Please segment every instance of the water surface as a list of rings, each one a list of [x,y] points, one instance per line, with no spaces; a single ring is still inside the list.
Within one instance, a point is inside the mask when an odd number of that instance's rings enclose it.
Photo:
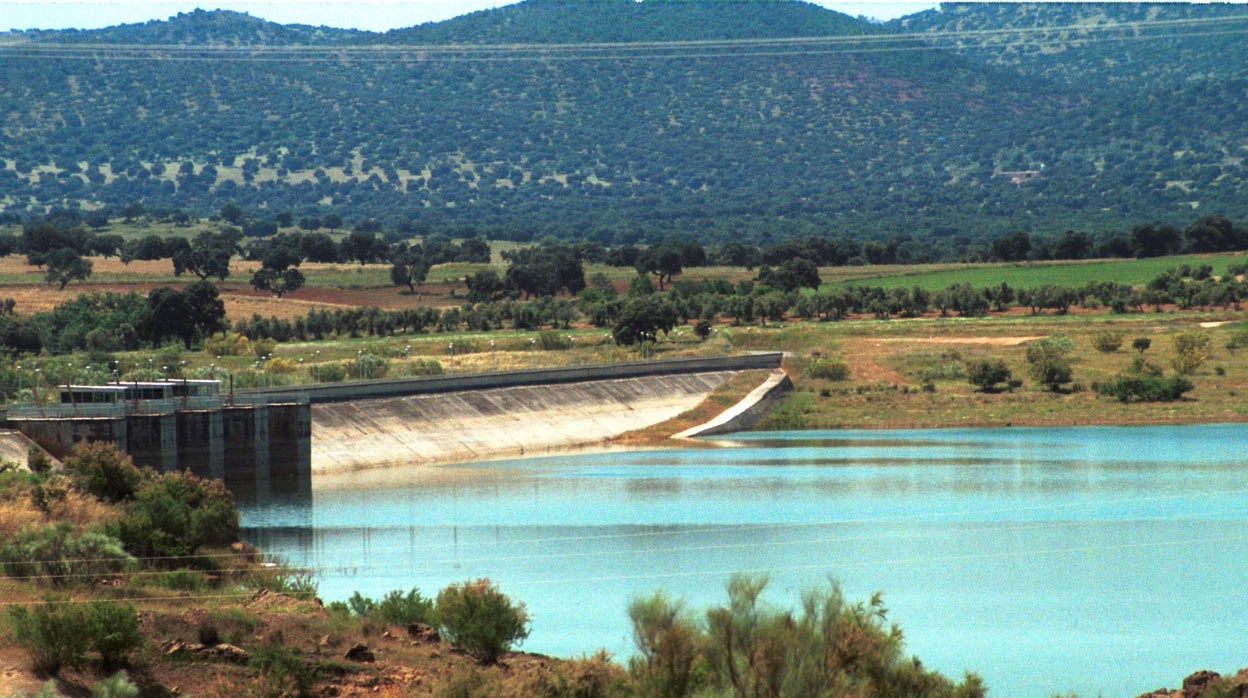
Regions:
[[[1239,589],[1248,538],[1248,471],[1241,467],[1247,425],[751,433],[713,447],[493,462],[468,466],[475,476],[465,481],[319,490],[308,497],[243,504],[245,537],[295,565],[314,570],[326,601],[417,586],[428,595],[453,582],[486,576],[527,605],[534,622],[525,650],[572,657],[604,647],[623,659],[633,651],[624,609],[631,598],[663,589],[700,609],[722,601],[728,576],[743,571],[768,574],[772,602],[792,607],[803,590],[836,578],[852,600],[882,591],[891,616],[905,631],[908,652],[953,678],[970,669],[983,674],[995,696],[1046,696],[1073,691],[1085,696],[1134,696],[1163,685],[1177,686],[1189,672],[1205,667],[1226,673],[1248,664],[1248,644],[1238,626],[1248,614],[1248,596]]]

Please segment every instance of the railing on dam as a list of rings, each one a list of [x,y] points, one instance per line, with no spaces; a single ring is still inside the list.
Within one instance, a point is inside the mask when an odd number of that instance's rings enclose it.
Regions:
[[[553,368],[526,369],[513,371],[447,375],[407,379],[389,379],[340,383],[301,385],[296,388],[271,388],[240,391],[239,397],[261,397],[284,400],[288,396],[304,396],[313,403],[336,402],[363,399],[462,391],[620,379],[658,375],[779,368],[783,357],[781,352],[762,352],[738,356],[708,357],[626,362]]]
[[[258,394],[254,393],[205,397],[182,397],[155,400],[130,400],[104,404],[86,403],[15,403],[7,406],[7,418],[14,419],[120,418],[130,416],[151,416],[168,415],[186,411],[217,411],[232,407],[255,407],[281,403],[308,404],[310,399],[306,391],[290,391],[279,394]]]

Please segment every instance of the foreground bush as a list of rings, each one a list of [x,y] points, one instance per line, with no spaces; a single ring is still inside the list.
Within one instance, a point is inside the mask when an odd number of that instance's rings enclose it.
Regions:
[[[835,585],[804,594],[798,611],[772,608],[762,601],[767,579],[738,574],[728,583],[728,604],[707,610],[704,625],[682,611],[681,604],[660,595],[634,602],[629,608],[640,655],[629,664],[633,695],[679,697],[694,695],[721,696],[904,696],[911,698],[982,698],[987,693],[979,676],[969,673],[961,684],[923,668],[917,658],[904,658],[901,630],[885,623],[886,611],[878,596],[866,603],[848,604]]]
[[[27,652],[36,671],[47,676],[56,676],[62,668],[79,666],[83,663],[90,640],[82,630],[87,624],[86,608],[78,604],[51,602],[29,608],[18,606],[9,609],[8,617],[16,644]]]
[[[418,623],[432,624],[434,620],[434,606],[433,601],[424,597],[416,587],[405,593],[400,590],[389,591],[379,602],[363,596],[357,591],[344,603],[330,605],[335,608],[340,607],[359,617],[397,625],[410,625]]]
[[[37,579],[55,586],[64,586],[76,583],[90,583],[125,570],[134,563],[134,559],[123,549],[120,541],[104,533],[93,531],[78,532],[68,520],[21,532],[12,542],[0,548],[0,567],[7,576]]]
[[[112,601],[95,601],[88,604],[57,600],[51,600],[30,608],[19,606],[10,608],[8,616],[16,643],[29,654],[36,672],[55,677],[63,668],[81,666],[86,660],[87,652],[93,650],[99,654],[102,666],[107,670],[124,664],[129,654],[140,646],[143,640],[135,610],[132,606]]]
[[[130,456],[110,444],[102,442],[77,445],[70,457],[66,459],[65,466],[75,483],[84,491],[106,502],[119,502],[131,499],[143,479],[143,473],[133,462]]]
[[[194,555],[204,545],[231,543],[237,539],[239,528],[239,516],[232,495],[221,481],[211,481],[184,472],[152,475],[145,479],[136,491],[119,526],[119,536],[128,551],[137,557],[148,558],[155,564],[171,568],[185,566],[190,562],[186,558]]]
[[[529,619],[524,604],[515,604],[487,578],[446,587],[438,594],[435,610],[441,634],[454,645],[482,663],[491,663],[529,636]]]

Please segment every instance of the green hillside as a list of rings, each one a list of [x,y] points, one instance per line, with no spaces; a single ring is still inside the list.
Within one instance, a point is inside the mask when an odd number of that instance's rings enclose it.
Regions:
[[[1186,222],[1208,212],[1243,219],[1248,183],[1241,161],[1248,146],[1247,82],[1222,49],[1242,38],[1244,8],[1183,5],[1183,17],[1234,19],[1213,42],[1186,37],[1183,50],[1155,56],[1155,70],[1134,81],[1105,79],[1090,68],[1103,60],[1085,56],[1062,76],[1042,46],[1043,62],[987,60],[993,49],[962,50],[953,39],[1002,29],[1002,12],[949,11],[916,16],[910,24],[874,25],[802,2],[721,0],[533,0],[387,34],[277,25],[236,13],[199,11],[156,22],[91,31],[0,34],[0,66],[13,79],[1,81],[0,203],[8,214],[38,213],[55,206],[176,208],[207,216],[229,202],[260,213],[340,214],[349,224],[372,217],[393,228],[405,223],[454,234],[476,230],[494,238],[589,237],[609,243],[655,240],[680,231],[712,243],[735,239],[763,243],[801,234],[903,239],[932,260],[959,255],[974,241],[1015,229],[1052,234],[1063,230],[1120,231],[1142,221]],[[1075,9],[1025,15],[1036,24],[1084,23]],[[1167,33],[1208,32],[1211,23],[1193,24],[1165,24]],[[1124,43],[1096,36],[1081,43],[1105,52]],[[1166,21],[1177,11],[1161,5],[1140,21]]]

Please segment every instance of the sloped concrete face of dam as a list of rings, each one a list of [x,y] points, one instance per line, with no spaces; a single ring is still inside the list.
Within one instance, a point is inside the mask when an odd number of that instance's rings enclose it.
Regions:
[[[734,371],[707,372],[433,394],[318,404],[312,406],[312,432],[311,465],[313,474],[351,471],[374,467],[447,463],[542,454],[554,450],[593,446],[618,435],[668,420],[700,404],[711,392],[735,375]]]

